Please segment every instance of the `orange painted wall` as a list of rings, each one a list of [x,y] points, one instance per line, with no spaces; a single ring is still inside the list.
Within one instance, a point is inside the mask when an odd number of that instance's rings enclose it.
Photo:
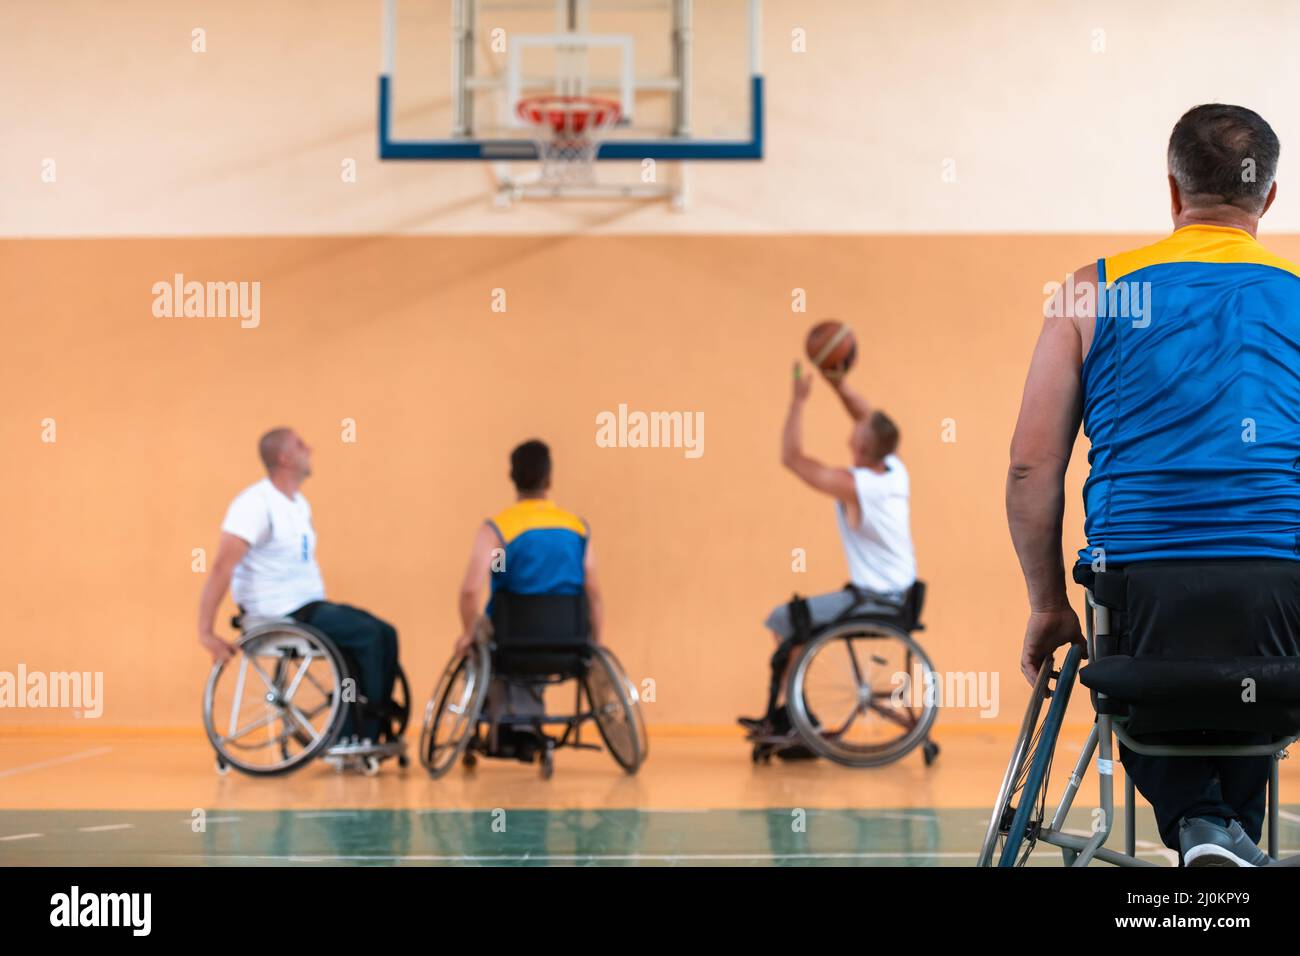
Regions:
[[[682,238],[393,238],[13,241],[0,243],[5,362],[0,430],[6,460],[0,487],[6,544],[0,555],[6,625],[0,629],[0,669],[103,670],[107,687],[103,725],[196,726],[207,663],[193,636],[200,575],[191,572],[191,548],[213,548],[228,499],[259,475],[254,441],[267,426],[293,424],[316,446],[316,475],[308,482],[329,595],[373,609],[398,625],[414,694],[422,704],[446,658],[456,629],[455,590],[475,525],[510,499],[505,454],[518,439],[540,435],[554,446],[556,499],[589,518],[605,573],[610,641],[635,679],[656,681],[651,723],[721,725],[760,706],[769,644],[760,621],[789,592],[838,588],[846,576],[829,502],[804,489],[778,466],[779,431],[788,396],[789,364],[814,318],[845,317],[861,336],[855,386],[894,415],[903,428],[902,454],[912,473],[914,530],[922,574],[932,585],[924,642],[940,669],[1000,671],[1002,724],[1017,722],[1025,694],[1015,667],[1025,601],[1001,511],[1006,449],[1047,282],[1096,255],[1136,244],[1134,237],[701,237]],[[595,415],[625,402],[631,409],[705,412],[705,455],[695,461],[672,449],[601,449],[595,445]],[[151,287],[178,272],[195,279],[262,282],[261,326],[242,330],[234,319],[154,318]],[[807,447],[828,460],[844,460],[847,422],[828,390],[818,384],[808,410]],[[66,711],[0,711],[0,726],[74,722]],[[1067,525],[1080,527],[1081,455],[1071,472]],[[1300,236],[1270,242],[1280,254],[1300,258]],[[809,313],[791,314],[791,289],[807,290]],[[808,573],[791,573],[791,549],[807,548]],[[975,711],[947,711],[944,723],[978,723]],[[342,419],[357,420],[357,444],[340,441]],[[57,443],[41,442],[43,418],[57,420]],[[942,419],[956,419],[957,442],[941,442]],[[490,311],[494,288],[506,290],[507,313]]]

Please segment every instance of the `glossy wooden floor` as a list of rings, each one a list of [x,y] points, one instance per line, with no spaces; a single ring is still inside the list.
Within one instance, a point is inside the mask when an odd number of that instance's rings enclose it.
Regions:
[[[542,781],[535,766],[494,759],[433,782],[417,764],[403,771],[388,762],[377,777],[340,774],[319,762],[284,778],[217,775],[207,741],[195,734],[0,734],[0,863],[8,865],[906,865],[969,865],[974,862],[1013,737],[1010,730],[940,735],[941,755],[927,768],[918,751],[888,767],[856,771],[822,761],[753,765],[739,734],[653,734],[650,758],[637,776],[628,777],[603,753],[560,751],[553,780]],[[1157,843],[1149,810],[1139,810],[1139,855],[1169,864],[1173,856]],[[1068,826],[1085,833],[1096,793],[1095,775],[1090,773]],[[1284,849],[1300,845],[1300,814],[1287,805],[1281,830]],[[1079,753],[1087,728],[1066,730],[1057,760]],[[1283,797],[1300,789],[1300,772],[1283,762]],[[1042,847],[1030,861],[1036,865],[1059,865],[1059,855]],[[1059,794],[1068,770],[1060,768],[1052,777],[1052,796]]]
[[[568,749],[557,752],[555,776],[541,781],[536,767],[506,760],[484,760],[472,772],[457,768],[440,781],[432,781],[414,759],[406,771],[389,761],[376,778],[339,773],[318,762],[285,777],[261,778],[215,773],[212,751],[203,734],[0,734],[0,809],[186,809],[194,807],[244,809],[382,808],[397,809],[476,809],[497,807],[542,808],[740,809],[778,807],[979,808],[993,801],[1009,754],[1012,732],[955,732],[937,738],[943,750],[933,766],[926,767],[918,750],[887,767],[854,771],[823,760],[754,765],[739,733],[653,733],[649,758],[636,777],[624,774],[606,754]],[[1063,741],[1071,753],[1079,751],[1083,730]]]

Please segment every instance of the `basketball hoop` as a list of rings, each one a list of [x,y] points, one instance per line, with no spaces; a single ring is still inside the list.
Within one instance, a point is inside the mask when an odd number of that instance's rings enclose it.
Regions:
[[[591,185],[595,183],[594,164],[603,134],[617,123],[622,113],[620,105],[612,100],[589,96],[547,94],[522,98],[515,109],[519,118],[532,126],[541,166],[541,184],[547,186]]]

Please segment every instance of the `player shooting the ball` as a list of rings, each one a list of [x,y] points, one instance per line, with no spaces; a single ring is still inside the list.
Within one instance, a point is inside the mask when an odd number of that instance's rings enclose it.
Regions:
[[[796,361],[791,400],[782,435],[782,464],[808,486],[835,499],[836,520],[849,567],[850,582],[842,589],[795,600],[774,609],[765,622],[780,644],[773,658],[767,713],[761,718],[740,718],[740,723],[757,736],[782,735],[790,730],[789,718],[778,697],[795,649],[807,639],[810,631],[855,606],[871,613],[897,614],[916,578],[916,565],[911,537],[908,474],[896,453],[900,436],[896,424],[847,385],[845,377],[854,357],[853,337],[841,323],[822,323],[810,334],[807,351],[841,401],[853,422],[849,440],[851,463],[847,468],[828,465],[805,453],[802,444],[802,415],[814,382]],[[801,747],[790,747],[776,753],[787,758],[812,755]]]

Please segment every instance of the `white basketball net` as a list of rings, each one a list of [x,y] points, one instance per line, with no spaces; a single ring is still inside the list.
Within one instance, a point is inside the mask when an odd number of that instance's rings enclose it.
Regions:
[[[616,124],[621,114],[620,106],[613,101],[593,97],[556,95],[531,97],[519,102],[517,109],[518,115],[532,126],[535,132],[534,138],[541,164],[540,184],[551,186],[590,185],[595,183],[594,163],[604,133]]]

